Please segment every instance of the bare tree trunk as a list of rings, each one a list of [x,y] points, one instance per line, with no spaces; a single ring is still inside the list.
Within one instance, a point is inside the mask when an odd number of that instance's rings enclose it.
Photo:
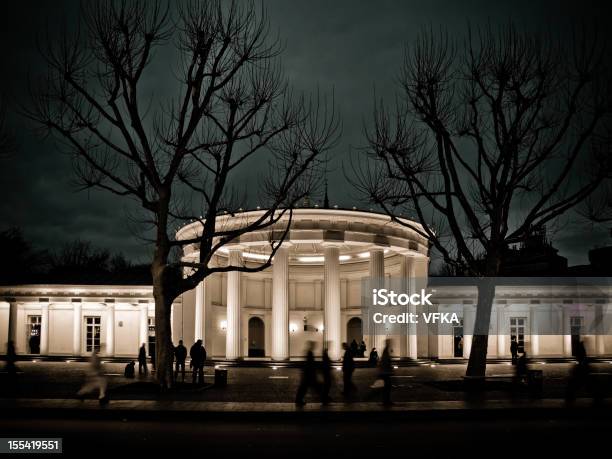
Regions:
[[[154,285],[155,311],[156,346],[155,345],[156,362],[157,380],[162,390],[168,389],[172,387],[174,382],[173,375],[173,359],[174,361],[171,322],[171,310],[173,300],[165,294],[163,286]]]
[[[486,277],[478,283],[478,296],[475,321],[472,342],[466,375],[469,377],[484,377],[486,370],[486,363],[488,347],[488,332],[490,323],[492,307],[496,289],[495,282],[493,278]]]

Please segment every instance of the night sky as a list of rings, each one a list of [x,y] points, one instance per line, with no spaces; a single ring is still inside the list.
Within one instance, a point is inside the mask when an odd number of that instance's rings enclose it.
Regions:
[[[446,27],[451,34],[464,33],[467,24],[502,23],[512,19],[517,26],[530,30],[565,30],[572,22],[590,24],[609,20],[610,16],[603,6],[606,2],[514,1],[499,6],[490,1],[293,1],[265,1],[272,26],[278,29],[285,46],[283,60],[285,73],[296,90],[333,92],[343,126],[341,140],[330,156],[329,193],[331,203],[346,207],[359,206],[362,201],[345,181],[341,167],[352,147],[365,146],[362,127],[371,120],[373,93],[390,100],[395,92],[394,80],[401,64],[404,45],[423,27]],[[0,29],[2,53],[2,91],[9,99],[9,119],[17,135],[18,151],[7,159],[0,160],[0,229],[18,225],[38,247],[51,249],[76,238],[92,241],[96,246],[122,252],[137,261],[145,261],[149,250],[134,234],[134,228],[124,222],[132,210],[129,201],[100,191],[80,192],[76,190],[70,160],[53,140],[37,137],[29,123],[15,114],[15,104],[25,102],[27,75],[40,70],[42,64],[35,47],[35,36],[48,22],[52,27],[73,26],[78,13],[79,3],[74,1],[54,2],[20,1],[3,4]],[[553,242],[572,265],[586,263],[588,248],[609,243],[608,229],[591,228],[570,218],[563,230],[553,235]],[[154,66],[157,70],[149,84],[157,94],[167,93],[176,82],[164,67],[164,52],[160,52]]]

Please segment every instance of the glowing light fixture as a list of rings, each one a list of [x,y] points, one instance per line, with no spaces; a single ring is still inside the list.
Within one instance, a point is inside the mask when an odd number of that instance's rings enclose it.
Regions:
[[[262,260],[267,261],[270,257],[269,255],[256,253],[242,252],[242,256],[245,258],[253,259],[258,260]]]
[[[364,253],[359,253],[357,256],[357,257],[362,258],[369,258],[370,254],[369,252],[362,252]]]
[[[301,256],[303,257],[298,257],[298,261],[306,263],[319,263],[324,261],[324,257],[322,256]]]
[[[340,255],[339,257],[339,261],[346,261],[351,259],[352,257],[349,255]]]
[[[291,323],[289,327],[290,332],[295,333],[297,330],[297,325],[295,323]]]
[[[219,325],[221,330],[225,331],[226,329],[227,331],[227,322],[226,320],[222,320]]]

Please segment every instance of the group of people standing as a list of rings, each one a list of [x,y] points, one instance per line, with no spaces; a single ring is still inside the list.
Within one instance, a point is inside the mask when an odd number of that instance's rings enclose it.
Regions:
[[[204,368],[207,356],[202,340],[197,340],[191,347],[189,353],[193,384],[204,384]],[[182,377],[182,382],[185,382],[185,364],[187,357],[187,349],[184,345],[180,339],[178,345],[174,347],[173,353],[174,355],[174,380],[178,381],[179,372]],[[146,344],[143,343],[139,349],[138,358],[138,369],[139,375],[148,375]],[[133,361],[126,365],[124,373],[125,377],[131,378],[135,377],[135,362]],[[153,371],[155,371],[155,352],[151,352],[150,354]]]

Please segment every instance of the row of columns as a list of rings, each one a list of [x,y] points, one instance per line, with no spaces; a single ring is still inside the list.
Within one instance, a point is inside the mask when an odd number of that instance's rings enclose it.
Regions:
[[[82,355],[83,329],[84,328],[81,303],[76,302],[72,303],[73,309],[73,355]],[[115,354],[115,305],[109,302],[106,306],[106,317],[105,354],[111,356]],[[44,302],[41,306],[40,349],[40,355],[48,355],[49,351],[49,304]],[[18,304],[16,301],[9,301],[8,340],[15,343],[16,339],[18,324],[17,318]],[[148,339],[148,304],[141,304],[139,313],[139,343],[146,343]]]
[[[290,358],[289,338],[289,243],[285,243],[277,249],[272,267],[271,355],[272,360],[286,360]],[[342,332],[340,284],[340,247],[334,243],[326,243],[323,250],[324,260],[324,341],[331,359],[336,360],[340,359],[342,354],[341,344]],[[241,273],[237,271],[229,271],[227,275],[227,298],[226,359],[238,359],[242,357],[241,324]],[[211,335],[211,307],[210,296],[206,288],[206,280],[196,287],[195,330],[195,338],[204,340],[206,348]],[[379,281],[384,281],[384,249],[378,247],[370,250],[369,271],[370,278]],[[417,336],[413,324],[404,343],[407,350],[405,355],[417,359]],[[408,283],[407,289],[415,289],[414,281],[415,271],[414,258],[406,257],[403,273]],[[228,254],[228,266],[242,267],[242,247],[232,247]],[[374,329],[370,342],[372,346],[382,349],[386,336]]]

